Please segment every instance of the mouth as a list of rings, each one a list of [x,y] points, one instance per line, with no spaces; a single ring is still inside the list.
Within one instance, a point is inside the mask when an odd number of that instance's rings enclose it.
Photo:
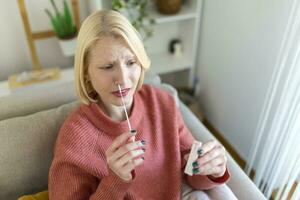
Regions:
[[[128,92],[129,94],[130,88],[124,88],[126,89],[122,89],[121,92],[118,90],[111,93],[117,97],[119,97],[119,98],[123,96],[123,97],[127,96]]]

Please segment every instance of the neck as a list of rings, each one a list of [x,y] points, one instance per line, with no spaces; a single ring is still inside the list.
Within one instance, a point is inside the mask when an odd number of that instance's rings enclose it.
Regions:
[[[112,119],[115,121],[122,121],[126,120],[126,115],[123,106],[117,106],[110,104],[106,104],[103,102],[99,102],[99,104],[98,104],[100,107],[104,112],[107,115]],[[129,118],[130,115],[133,102],[132,102],[128,105],[126,105],[126,110]]]

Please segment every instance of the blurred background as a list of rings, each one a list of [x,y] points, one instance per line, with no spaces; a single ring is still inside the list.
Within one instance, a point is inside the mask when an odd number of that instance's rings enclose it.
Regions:
[[[223,1],[215,0],[206,0],[156,1],[145,0],[139,1],[77,0],[67,2],[73,21],[72,25],[79,29],[82,22],[89,14],[100,9],[115,9],[127,16],[139,31],[152,61],[152,66],[148,73],[158,74],[164,83],[169,83],[177,89],[179,96],[208,128],[222,143],[268,199],[300,199],[299,175],[300,163],[300,148],[297,144],[300,140],[300,71],[299,60],[300,2],[295,0],[248,0],[244,1],[232,0]],[[55,18],[55,9],[50,0],[16,0],[8,1],[0,0],[0,99],[16,93],[30,90],[37,87],[47,89],[47,84],[59,85],[73,81],[74,50],[76,45],[76,36],[59,38],[50,19],[50,14],[45,12],[47,8]],[[30,80],[30,71],[50,69],[33,80]],[[63,1],[55,0],[58,10],[64,10]],[[64,45],[60,42],[75,39],[72,43]]]

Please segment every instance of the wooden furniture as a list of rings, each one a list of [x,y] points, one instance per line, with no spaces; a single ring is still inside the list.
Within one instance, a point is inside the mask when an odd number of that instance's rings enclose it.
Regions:
[[[38,58],[36,48],[34,43],[36,40],[43,39],[55,36],[55,33],[51,30],[40,31],[36,32],[32,31],[30,25],[28,16],[25,3],[25,0],[18,0],[18,4],[23,23],[26,34],[27,41],[30,51],[31,58],[33,66],[33,70],[39,70],[43,69]],[[71,0],[72,8],[75,24],[78,30],[79,30],[80,24],[80,20],[79,9],[78,0]]]
[[[30,72],[25,72],[17,75],[13,75],[9,77],[9,87],[12,89],[19,87],[25,86],[36,83],[47,82],[47,81],[59,79],[61,77],[60,73],[60,69],[58,67],[56,68],[47,69],[39,70],[34,70]],[[25,80],[21,78],[25,76],[30,76],[30,79],[26,80]]]
[[[15,85],[19,83],[9,83],[9,81],[0,81],[0,100],[2,98],[1,97],[5,97],[11,95],[15,93],[30,91],[32,91],[39,88],[44,90],[46,91],[53,86],[60,87],[71,82],[74,82],[74,69],[75,68],[71,67],[70,68],[59,70],[59,73],[57,73],[57,68],[48,69],[42,70],[38,70],[31,72],[33,73],[37,73],[41,72],[48,73],[54,73],[55,79],[46,79],[46,81],[36,81],[33,83],[38,83],[40,84],[26,83],[26,82],[21,85],[22,87],[19,87],[20,85]],[[17,75],[13,75],[11,79],[15,79]]]
[[[23,87],[32,84],[45,82],[53,80],[57,80],[61,78],[61,73],[59,67],[52,68],[48,69],[42,69],[38,56],[34,42],[37,40],[43,39],[55,36],[55,34],[52,30],[38,31],[35,32],[31,30],[31,28],[27,11],[25,3],[25,0],[17,0],[19,8],[26,35],[27,41],[29,47],[31,59],[32,60],[33,70],[29,72],[25,72],[18,74],[13,75],[8,78],[8,83],[9,89],[14,89],[18,87]],[[78,0],[71,0],[73,16],[78,31],[80,27],[80,20]],[[6,91],[2,93],[8,93],[5,89],[1,89]],[[2,85],[6,85],[3,82]]]

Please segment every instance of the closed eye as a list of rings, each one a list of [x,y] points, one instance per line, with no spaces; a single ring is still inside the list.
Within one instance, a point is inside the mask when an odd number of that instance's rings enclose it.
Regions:
[[[137,62],[133,59],[132,59],[128,61],[127,64],[128,65],[130,66],[135,64]]]
[[[101,69],[109,69],[113,68],[113,65],[111,64],[107,64],[109,65],[106,65],[102,67],[99,68]]]

